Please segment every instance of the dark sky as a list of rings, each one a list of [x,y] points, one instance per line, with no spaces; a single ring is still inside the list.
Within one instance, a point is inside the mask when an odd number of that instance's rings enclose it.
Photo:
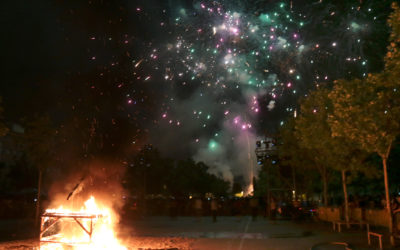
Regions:
[[[91,126],[96,126],[98,136],[113,148],[117,151],[131,143],[155,142],[154,138],[167,133],[182,138],[182,145],[176,147],[176,151],[194,154],[192,144],[195,139],[207,137],[222,130],[223,119],[216,119],[203,131],[200,122],[194,124],[188,119],[185,129],[172,130],[159,119],[163,113],[173,113],[178,117],[170,120],[175,124],[182,120],[201,102],[194,98],[208,79],[204,77],[191,85],[182,80],[166,84],[159,84],[167,71],[187,67],[177,55],[165,55],[156,63],[146,59],[136,69],[134,65],[151,54],[153,48],[165,48],[167,43],[180,35],[194,44],[205,47],[210,37],[203,37],[189,29],[197,26],[210,29],[206,21],[215,21],[197,17],[201,14],[200,1],[157,0],[71,1],[64,0],[18,1],[7,0],[2,2],[0,21],[3,36],[0,42],[2,50],[2,81],[0,89],[7,121],[18,121],[25,116],[48,113],[58,126],[72,123],[82,131],[89,131]],[[360,1],[325,1],[318,5],[318,1],[308,1],[309,7],[295,0],[291,14],[308,13],[302,19],[309,28],[302,31],[302,39],[308,49],[318,42],[330,45],[337,39],[343,46],[329,58],[344,60],[349,55],[361,55],[369,60],[369,71],[380,69],[381,59],[373,60],[384,53],[387,32],[385,22],[389,8],[390,1],[369,1],[363,4],[360,12],[355,15],[349,7],[358,5]],[[262,135],[266,128],[276,128],[279,123],[292,113],[298,97],[286,89],[277,92],[276,107],[270,111],[267,107],[274,98],[270,93],[272,86],[258,92],[261,115],[251,119],[256,130],[253,134]],[[290,54],[276,54],[277,61],[285,58],[300,69],[305,77],[296,87],[301,94],[314,87],[316,80],[312,78],[321,71],[336,68],[337,63],[322,54],[330,53],[330,49],[314,51],[309,52],[297,62]],[[252,0],[248,4],[238,1],[220,1],[233,10],[241,13],[241,17],[254,21],[260,14],[276,7],[277,1]],[[239,107],[247,97],[247,91],[236,92],[233,86],[222,94],[216,90],[209,91],[207,95],[214,94],[219,98],[209,97],[205,102],[219,102],[223,99],[235,103],[232,108],[239,113],[245,108]],[[280,74],[279,70],[286,70],[290,67],[281,61],[270,65],[280,79],[290,79],[287,72]],[[363,29],[350,33],[345,30],[354,20]],[[222,116],[223,109],[202,105],[215,113],[211,117]],[[311,68],[309,62],[314,58],[321,59],[321,67],[317,69]],[[188,16],[181,24],[176,24],[175,18],[183,13]],[[346,77],[345,72],[332,70],[329,75]],[[158,146],[167,148],[173,142],[168,138]],[[361,47],[355,43],[357,37],[363,38]],[[212,77],[220,73],[220,69],[213,69]],[[144,80],[147,75],[153,76],[148,83]],[[373,16],[378,17],[375,24],[371,21]],[[175,98],[176,104],[168,103]],[[373,7],[372,12],[368,12],[368,7]],[[260,70],[259,75],[267,76]],[[330,31],[337,28],[336,34]],[[200,59],[207,56],[199,54]]]
[[[130,55],[137,48],[133,46],[121,46],[123,39],[135,39],[135,33],[141,33],[141,24],[129,17],[127,1],[50,1],[46,0],[37,2],[27,1],[6,1],[1,8],[1,27],[4,35],[0,45],[3,49],[2,80],[0,91],[5,111],[5,119],[9,122],[19,122],[22,118],[36,115],[49,114],[57,126],[71,126],[76,128],[70,136],[71,144],[81,145],[88,137],[90,128],[95,126],[97,130],[95,137],[107,146],[101,152],[110,151],[110,154],[121,149],[116,144],[124,142],[126,147],[126,136],[136,132],[139,127],[138,122],[129,119],[130,114],[124,107],[126,87],[116,88],[120,84],[133,84],[133,79],[130,73],[131,62]],[[116,67],[110,67],[110,62],[116,62]],[[145,95],[139,86],[137,91]],[[140,43],[141,37],[134,41]],[[141,110],[135,118],[140,117]]]

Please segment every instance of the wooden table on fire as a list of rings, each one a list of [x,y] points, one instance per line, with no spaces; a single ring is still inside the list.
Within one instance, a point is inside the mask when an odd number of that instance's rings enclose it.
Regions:
[[[71,245],[78,244],[90,244],[91,242],[93,231],[94,221],[104,216],[101,214],[93,214],[73,212],[69,213],[51,212],[45,212],[41,217],[41,223],[39,243],[39,250],[42,243],[55,243]],[[63,220],[65,219],[72,220],[76,222],[89,237],[89,242],[67,242],[50,237],[52,236],[44,237],[45,233],[59,221]],[[89,228],[86,228],[80,220],[84,220],[85,219],[90,220]],[[50,220],[53,219],[47,226],[46,224],[47,220],[48,222]]]

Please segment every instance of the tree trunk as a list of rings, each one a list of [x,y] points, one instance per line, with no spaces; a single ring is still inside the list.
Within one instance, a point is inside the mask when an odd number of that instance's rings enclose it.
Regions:
[[[39,221],[40,217],[40,213],[41,197],[41,190],[42,176],[43,172],[40,168],[39,170],[38,185],[38,189],[36,205],[35,220],[35,225],[38,226]]]
[[[344,210],[345,216],[346,226],[349,230],[350,227],[349,220],[349,212],[348,195],[347,190],[346,175],[346,171],[344,170],[341,171],[342,178],[342,182],[344,197]]]
[[[393,228],[393,221],[390,203],[389,187],[387,169],[387,157],[382,157],[383,169],[384,173],[385,191],[386,202],[386,206],[389,222],[388,220],[389,225],[390,239],[392,245],[394,245]]]
[[[323,183],[323,193],[324,205],[327,206],[328,206],[328,187],[327,176],[326,169],[324,166],[323,169],[322,179]]]

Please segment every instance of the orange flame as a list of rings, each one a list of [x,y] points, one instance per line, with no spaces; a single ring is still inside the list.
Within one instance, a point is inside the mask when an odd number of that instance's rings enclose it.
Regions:
[[[41,241],[41,249],[70,249],[72,245],[74,249],[83,250],[106,249],[126,250],[127,248],[120,243],[115,234],[114,229],[116,216],[115,215],[110,208],[97,206],[94,197],[92,197],[85,202],[85,206],[78,210],[67,209],[62,206],[56,209],[47,209],[43,216],[42,229],[50,229],[42,234]]]

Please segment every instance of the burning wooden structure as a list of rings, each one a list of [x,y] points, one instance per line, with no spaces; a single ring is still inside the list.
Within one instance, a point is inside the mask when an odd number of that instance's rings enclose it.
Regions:
[[[79,212],[45,212],[41,218],[40,238],[39,245],[39,249],[42,244],[47,243],[55,243],[68,245],[87,244],[91,244],[94,229],[94,225],[98,220],[103,218],[105,215],[101,214]],[[55,228],[58,223],[76,223],[77,226],[82,229],[82,231],[88,237],[83,237],[83,239],[88,239],[84,241],[81,237],[81,239],[75,242],[68,239],[62,232],[57,232],[60,230]],[[55,229],[56,233],[50,233],[50,229]]]
[[[39,245],[39,249],[82,249],[87,250],[107,249],[126,250],[126,247],[120,244],[117,238],[114,230],[115,220],[112,211],[109,207],[102,205],[98,206],[93,196],[79,209],[67,208],[61,206],[56,209],[49,209],[42,215],[40,232]]]

